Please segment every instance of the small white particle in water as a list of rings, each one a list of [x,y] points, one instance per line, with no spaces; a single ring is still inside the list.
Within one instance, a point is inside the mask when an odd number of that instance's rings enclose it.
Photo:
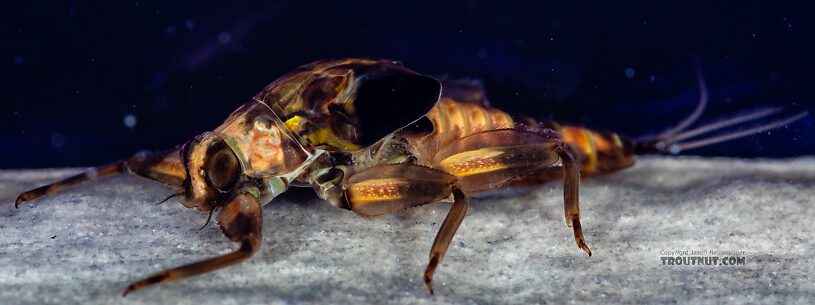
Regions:
[[[127,114],[124,118],[123,121],[124,125],[129,128],[132,129],[136,126],[137,122],[137,119],[135,115],[131,114]]]
[[[628,78],[630,79],[634,77],[635,75],[635,70],[633,68],[629,67],[624,70],[624,75]]]
[[[231,41],[231,37],[230,33],[226,32],[221,32],[218,36],[218,40],[223,44],[229,43]]]
[[[786,25],[791,32],[793,30],[793,26],[791,22],[785,17],[782,17],[782,20]]]
[[[58,133],[51,136],[51,143],[53,147],[58,148],[59,148],[63,147],[65,143],[65,139],[64,136]]]

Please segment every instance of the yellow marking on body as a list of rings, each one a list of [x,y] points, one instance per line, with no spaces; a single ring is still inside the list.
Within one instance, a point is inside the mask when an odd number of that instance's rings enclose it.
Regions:
[[[490,116],[484,108],[476,105],[470,104],[460,104],[466,113],[471,126],[472,130],[486,130],[491,128],[492,121]]]
[[[442,98],[437,104],[426,116],[436,125],[436,133],[453,132],[455,128],[459,128],[462,135],[468,135],[478,131],[484,131],[499,128],[513,127],[514,121],[507,113],[497,109],[488,109],[480,105],[465,103],[460,103],[448,98]]]
[[[349,200],[355,203],[362,203],[395,200],[405,198],[407,194],[403,191],[412,184],[407,180],[395,178],[382,178],[380,179],[374,179],[366,180],[356,183],[349,187],[348,191],[350,196]]]
[[[462,177],[493,172],[501,170],[529,166],[536,166],[541,165],[540,159],[531,156],[546,156],[542,153],[538,153],[534,150],[529,149],[536,145],[519,145],[521,146],[477,149],[478,150],[467,151],[455,154],[441,161],[439,164],[445,171],[458,177]]]
[[[458,103],[448,100],[440,104],[444,107],[444,108],[448,118],[451,128],[457,128],[461,131],[465,133],[470,132],[470,121],[465,115]]]
[[[336,135],[333,131],[326,127],[327,128],[320,128],[316,130],[310,132],[303,136],[308,142],[315,146],[322,145],[326,145],[340,149],[346,151],[356,151],[362,148],[361,147]]]
[[[436,134],[447,132],[451,130],[449,118],[446,109],[443,105],[447,103],[453,103],[455,102],[447,98],[442,98],[430,111],[427,116],[433,123],[435,127],[434,132]]]
[[[596,170],[598,157],[594,139],[592,137],[591,132],[584,128],[576,127],[563,127],[561,131],[564,141],[580,150],[586,158],[583,162],[581,169],[582,172],[587,173],[592,173]]]
[[[289,119],[284,123],[289,130],[295,133],[298,132],[306,120],[302,117],[298,115],[295,115]]]
[[[186,173],[182,167],[178,166],[180,163],[173,164],[169,164],[166,162],[161,162],[151,168],[156,172],[164,175],[176,177],[183,179],[186,177]]]
[[[488,109],[492,122],[492,128],[505,128],[512,127],[514,123],[512,118],[506,113],[497,109]]]
[[[595,146],[599,154],[600,153],[604,153],[609,154],[613,153],[613,143],[608,141],[606,138],[601,135],[593,133],[592,139],[593,137],[595,145]]]
[[[334,131],[327,127],[323,127],[310,131],[304,135],[300,135],[307,140],[313,145],[326,145],[348,151],[356,151],[362,148],[361,147],[337,135]],[[289,119],[284,123],[288,129],[294,133],[299,133],[303,131],[303,125],[309,120],[297,115]]]

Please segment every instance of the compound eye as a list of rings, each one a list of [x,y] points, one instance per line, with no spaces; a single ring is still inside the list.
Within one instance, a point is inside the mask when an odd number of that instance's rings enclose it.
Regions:
[[[223,142],[216,142],[208,151],[208,157],[206,167],[206,176],[209,183],[220,191],[225,192],[230,191],[235,185],[241,173],[241,169],[239,161],[237,157],[232,150]]]

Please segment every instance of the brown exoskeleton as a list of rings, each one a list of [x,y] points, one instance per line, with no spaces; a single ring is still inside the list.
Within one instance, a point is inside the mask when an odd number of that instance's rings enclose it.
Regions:
[[[424,280],[432,294],[432,277],[468,209],[468,195],[502,187],[561,179],[564,183],[565,224],[572,228],[577,246],[591,256],[583,236],[578,203],[579,176],[612,172],[633,165],[635,154],[673,152],[719,142],[787,124],[807,114],[802,113],[751,129],[684,143],[679,142],[700,134],[764,117],[779,112],[774,109],[760,111],[685,131],[700,115],[706,103],[706,92],[700,76],[702,97],[696,111],[678,126],[659,135],[638,141],[582,128],[513,117],[502,111],[490,107],[480,87],[461,82],[442,83],[434,78],[416,73],[393,61],[364,59],[320,61],[304,66],[273,82],[236,111],[219,127],[194,138],[175,150],[159,154],[141,154],[23,193],[17,198],[16,205],[53,193],[70,185],[114,174],[131,172],[168,185],[182,195],[184,206],[217,215],[217,220],[227,238],[241,245],[231,253],[156,273],[127,287],[124,294],[147,286],[193,276],[241,262],[257,251],[261,244],[262,206],[292,186],[311,186],[319,196],[333,205],[367,217],[392,213],[406,208],[452,199],[453,204],[432,245]]]

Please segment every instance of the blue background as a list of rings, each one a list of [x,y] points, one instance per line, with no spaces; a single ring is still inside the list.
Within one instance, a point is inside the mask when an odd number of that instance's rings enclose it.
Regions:
[[[815,98],[811,85],[815,50],[812,15],[815,9],[804,1],[678,1],[671,4],[640,1],[591,1],[567,4],[562,1],[484,1],[414,2],[409,6],[397,6],[384,1],[361,2],[253,1],[206,2],[196,1],[115,1],[94,3],[51,1],[28,1],[8,6],[2,20],[0,138],[0,168],[88,166],[124,158],[141,149],[158,150],[172,147],[201,132],[213,129],[241,104],[275,78],[300,65],[322,58],[377,57],[396,59],[422,73],[483,80],[492,104],[508,111],[637,136],[660,131],[675,124],[695,107],[698,95],[693,69],[694,56],[703,64],[712,100],[702,120],[709,121],[731,114],[767,106],[783,106],[791,111],[814,110]],[[812,115],[791,125],[756,136],[687,152],[695,155],[741,157],[787,157],[815,154]]]

